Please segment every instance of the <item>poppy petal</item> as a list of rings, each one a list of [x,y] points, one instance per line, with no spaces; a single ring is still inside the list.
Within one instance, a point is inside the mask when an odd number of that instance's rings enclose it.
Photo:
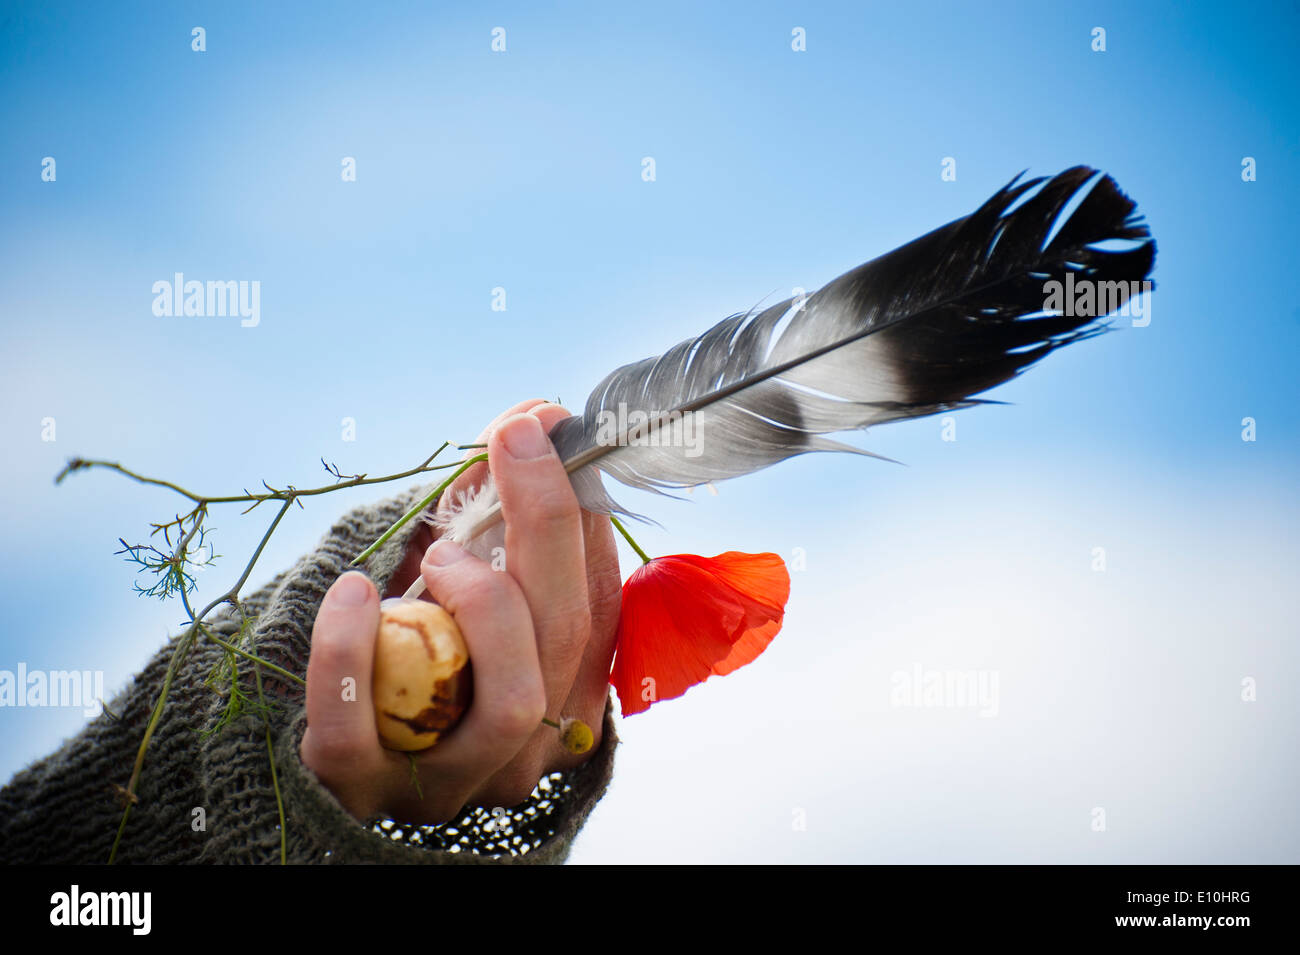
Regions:
[[[692,555],[673,555],[654,559],[634,572],[625,584],[618,633],[618,649],[610,680],[618,692],[623,716],[642,712],[658,700],[675,698],[712,675],[724,675],[755,659],[779,632],[789,594],[789,578],[783,561],[775,554],[752,555],[730,552],[711,559]]]
[[[746,608],[745,629],[736,640],[727,656],[713,665],[712,672],[717,675],[725,675],[752,661],[767,647],[782,625],[785,605],[789,598],[790,581],[785,562],[777,555],[769,553],[754,555],[735,552],[728,552],[711,559],[710,571],[718,580],[732,589]]]

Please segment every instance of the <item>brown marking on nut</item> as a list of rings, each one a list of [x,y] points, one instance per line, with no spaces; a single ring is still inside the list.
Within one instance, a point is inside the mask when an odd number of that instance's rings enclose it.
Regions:
[[[389,621],[390,625],[413,630],[419,634],[427,655],[434,660],[438,660],[438,655],[433,645],[431,637],[427,628],[427,621],[422,620],[419,624],[395,618]]]
[[[382,602],[379,632],[376,637],[373,694],[381,743],[388,748],[411,752],[432,746],[461,719],[471,703],[472,679],[467,649],[453,618],[435,603],[397,599]],[[420,699],[428,699],[428,705],[418,707]]]

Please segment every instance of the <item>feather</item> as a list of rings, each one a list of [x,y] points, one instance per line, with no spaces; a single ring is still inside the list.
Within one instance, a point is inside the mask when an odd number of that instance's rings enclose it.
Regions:
[[[799,454],[828,450],[875,456],[826,435],[986,403],[972,397],[1010,379],[1057,348],[1107,330],[1100,319],[1152,285],[1155,244],[1132,203],[1111,178],[1080,165],[1049,179],[1013,180],[972,213],[846,273],[799,303],[793,299],[728,318],[660,355],[618,368],[593,389],[582,414],[561,421],[549,433],[583,507],[594,512],[629,514],[605,492],[600,472],[632,487],[655,491],[696,486],[748,474]],[[473,508],[456,508],[439,523],[459,543],[471,541],[501,519],[494,492],[487,487]],[[1052,282],[1077,290],[1091,285],[1105,310],[1072,308],[1075,301],[1051,302]],[[1126,249],[1099,248],[1118,239]],[[1067,217],[1061,215],[1073,199],[1079,202]]]

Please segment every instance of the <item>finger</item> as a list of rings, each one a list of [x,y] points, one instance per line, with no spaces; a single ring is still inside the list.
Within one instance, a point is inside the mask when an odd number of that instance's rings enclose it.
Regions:
[[[511,417],[500,425],[488,440],[491,469],[501,502],[505,526],[506,570],[518,583],[529,608],[537,641],[537,652],[548,701],[548,714],[557,716],[572,687],[591,630],[583,531],[578,503],[568,477],[537,416],[524,414]]]
[[[583,532],[591,623],[591,633],[568,698],[561,708],[560,715],[581,718],[591,726],[595,735],[593,750],[599,745],[605,708],[609,690],[609,675],[615,650],[618,620],[621,608],[621,591],[622,579],[614,530],[608,515],[582,510],[581,515]],[[575,756],[564,748],[558,733],[542,733],[549,755],[547,765],[562,769],[582,764],[590,755]],[[569,410],[558,404],[543,402],[530,407],[526,412],[538,418],[548,435],[557,423],[571,415]]]
[[[616,648],[617,626],[621,608],[622,577],[613,527],[608,515],[584,511],[582,517],[586,554],[588,590],[591,612],[591,632],[570,697],[574,705],[573,715],[592,714],[599,720],[603,715],[613,657]],[[591,726],[598,732],[597,724]]]
[[[346,761],[376,748],[378,744],[371,692],[373,653],[379,618],[379,598],[373,583],[361,572],[351,571],[341,576],[327,591],[314,622],[307,673],[306,707],[308,724],[316,751],[330,760]]]
[[[526,413],[530,414],[537,418],[541,424],[543,431],[549,435],[552,428],[560,421],[571,416],[571,412],[559,404],[543,401],[531,406]],[[499,427],[507,418],[503,418],[497,425]]]
[[[429,594],[452,615],[465,638],[473,668],[473,700],[462,722],[428,753],[428,763],[464,775],[467,785],[474,785],[512,759],[537,729],[545,712],[546,700],[531,620],[525,598],[509,574],[501,573],[449,541],[437,541],[429,550],[421,569]]]
[[[425,553],[435,537],[433,528],[427,520],[421,520],[411,535],[403,561],[390,577],[385,597],[402,596],[419,574],[419,568]],[[457,496],[479,486],[488,474],[486,463],[478,463],[457,477],[442,495],[434,509],[439,513],[445,513]],[[540,406],[548,406],[544,399],[531,399],[519,403],[497,417],[480,434],[474,444],[483,444],[497,424],[514,413],[526,412]],[[462,461],[482,453],[480,448],[470,448],[463,454]]]
[[[590,635],[568,697],[560,709],[560,715],[581,718],[592,728],[594,736],[592,750],[585,754],[575,755],[565,748],[558,733],[542,733],[548,769],[570,769],[588,760],[601,741],[604,712],[609,690],[609,676],[616,644],[617,626],[621,605],[621,574],[613,526],[607,514],[599,514],[583,510],[581,514],[591,623]],[[526,412],[537,417],[548,434],[558,422],[570,416],[571,412],[558,404],[541,403]]]
[[[443,494],[438,504],[439,512],[445,511],[457,496],[481,485],[489,472],[486,462],[480,462],[469,468],[454,481]],[[548,403],[543,399],[529,399],[518,403],[511,408],[497,416],[479,435],[473,444],[485,444],[500,423],[516,414],[528,412],[534,408]],[[471,448],[465,451],[462,461],[483,453],[483,448]]]
[[[600,726],[608,693],[608,680],[615,648],[617,624],[621,605],[621,575],[613,527],[608,515],[583,510],[581,514],[591,626],[590,636],[568,698],[560,715],[580,717],[591,725],[599,743]],[[572,415],[561,405],[545,402],[532,407],[526,412],[538,418],[548,435],[558,422]],[[556,733],[548,738],[565,757],[572,756],[563,747]]]

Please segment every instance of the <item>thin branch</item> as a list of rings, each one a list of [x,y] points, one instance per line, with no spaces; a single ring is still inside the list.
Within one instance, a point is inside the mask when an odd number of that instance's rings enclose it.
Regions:
[[[157,698],[146,730],[138,749],[129,783],[126,790],[128,799],[108,860],[109,864],[114,863],[119,845],[133,804],[147,748],[160,719],[173,678],[179,667],[179,662],[191,645],[195,627],[192,626],[181,639],[172,655],[164,678],[163,685]]]
[[[209,632],[206,636],[219,646],[230,652],[241,656],[255,663],[266,667],[274,672],[295,682],[302,686],[306,686],[306,681],[291,672],[280,667],[263,658],[227,642]]]
[[[450,484],[473,465],[487,460],[488,454],[479,454],[468,459],[433,491],[414,506],[356,558],[351,562],[351,566],[357,566],[363,563],[371,556],[399,530],[441,496]]]
[[[437,455],[450,446],[450,442],[444,442],[440,447],[416,467],[390,475],[372,478],[362,475],[321,487],[300,490],[292,489],[278,490],[263,481],[269,492],[265,494],[249,493],[246,488],[243,495],[211,496],[197,494],[172,482],[140,475],[116,462],[87,459],[72,459],[54,480],[58,483],[69,473],[96,467],[115,471],[140,483],[167,488],[200,505],[252,502],[259,503],[265,500],[284,500],[290,498],[315,496],[350,487],[386,483],[411,477],[421,473],[455,467],[455,463],[430,466]]]
[[[255,675],[259,699],[262,704],[267,748],[273,786],[278,810],[280,834],[280,857],[281,865],[287,865],[287,832],[283,799],[279,785],[269,711],[264,694],[260,666],[255,666]]]
[[[269,716],[261,673],[262,666],[305,686],[305,681],[291,672],[216,636],[204,623],[209,614],[221,604],[230,603],[241,617],[241,633],[249,621],[238,597],[276,528],[295,501],[302,508],[302,497],[320,495],[345,488],[402,480],[428,471],[458,468],[441,486],[437,494],[474,463],[487,457],[482,454],[462,464],[431,465],[433,460],[452,443],[446,441],[417,467],[385,477],[369,478],[362,474],[345,478],[337,468],[321,462],[338,480],[330,486],[300,490],[290,484],[280,491],[262,480],[268,494],[250,494],[245,487],[243,496],[200,496],[174,483],[141,475],[114,462],[73,458],[55,478],[57,484],[74,471],[100,467],[116,471],[140,483],[167,488],[195,502],[194,510],[167,523],[153,525],[155,535],[160,529],[170,547],[170,528],[178,530],[178,543],[170,555],[150,546],[122,544],[138,563],[151,569],[168,565],[182,586],[176,587],[188,617],[188,626],[177,641],[135,758],[128,786],[122,790],[124,809],[110,853],[109,864],[114,864],[133,805],[138,801],[137,791],[147,750],[160,720],[175,676],[200,633],[230,653],[254,661],[257,690],[266,725],[266,738],[281,827],[281,863],[287,863],[287,839],[283,801],[279,786]],[[186,552],[197,536],[201,541],[209,504],[252,502],[244,514],[268,499],[283,502],[235,583],[196,614],[190,602],[188,584],[193,582],[184,570]],[[161,559],[153,564],[140,557],[140,551],[152,552]],[[376,547],[414,515],[410,514],[389,531]],[[237,692],[238,672],[232,669],[232,693]]]

